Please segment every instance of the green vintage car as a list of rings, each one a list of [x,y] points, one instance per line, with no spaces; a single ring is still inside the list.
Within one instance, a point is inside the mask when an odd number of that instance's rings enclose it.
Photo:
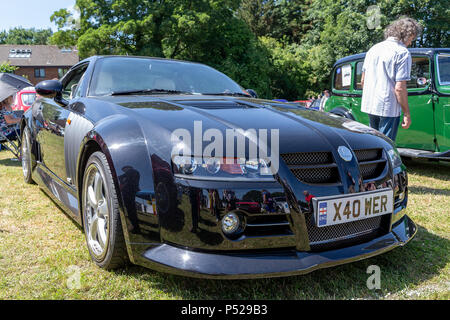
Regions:
[[[450,48],[411,48],[412,62],[411,80],[407,82],[409,104],[412,123],[409,129],[402,129],[400,124],[396,142],[400,155],[411,157],[432,158],[450,161]],[[362,92],[361,79],[362,69],[365,53],[342,58],[335,63],[332,74],[332,95],[325,104],[324,111],[349,118],[368,125],[369,119],[366,113],[361,112],[361,98]]]

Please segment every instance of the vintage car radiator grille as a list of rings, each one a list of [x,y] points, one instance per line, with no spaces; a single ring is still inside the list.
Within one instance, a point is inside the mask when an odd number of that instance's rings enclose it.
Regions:
[[[362,149],[360,150],[353,150],[356,156],[359,163],[360,172],[363,180],[370,180],[379,177],[385,168],[386,164],[386,160],[383,156],[382,149]]]
[[[310,244],[312,250],[330,249],[333,244],[348,240],[355,242],[361,240],[371,240],[366,237],[373,237],[373,234],[377,232],[380,228],[383,216],[379,216],[357,221],[317,228],[312,214],[306,214],[306,222]]]
[[[299,181],[309,184],[322,184],[339,183],[340,181],[338,169],[335,163],[331,152],[307,152],[303,153],[289,153],[280,155],[285,163],[286,163],[293,174]]]

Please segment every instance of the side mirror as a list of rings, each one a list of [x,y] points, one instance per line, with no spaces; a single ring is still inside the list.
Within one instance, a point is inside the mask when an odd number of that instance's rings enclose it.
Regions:
[[[37,93],[38,94],[46,98],[53,98],[62,93],[62,84],[60,81],[56,80],[47,80],[40,82],[36,85],[35,89]]]
[[[256,92],[252,89],[246,89],[247,92],[254,98],[258,98],[258,96]]]
[[[420,77],[416,79],[418,80],[416,81],[418,86],[422,86],[426,85],[429,81],[424,77]]]
[[[46,81],[39,82],[35,87],[36,93],[41,96],[47,98],[53,98],[57,103],[62,105],[64,106],[68,105],[68,102],[64,99],[62,97],[62,88],[63,90],[62,83],[58,80],[44,80]]]

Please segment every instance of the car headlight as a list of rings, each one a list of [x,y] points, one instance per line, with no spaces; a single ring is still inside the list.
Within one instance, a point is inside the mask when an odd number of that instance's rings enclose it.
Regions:
[[[389,157],[389,159],[393,168],[401,166],[402,164],[401,158],[396,148],[395,147],[386,151]]]
[[[180,174],[186,177],[207,178],[214,178],[226,180],[227,179],[237,179],[235,178],[273,180],[273,177],[270,173],[270,163],[262,159],[252,159],[248,160],[235,158],[220,158],[212,157],[206,158],[186,156],[177,156],[172,157],[173,168],[174,174]]]

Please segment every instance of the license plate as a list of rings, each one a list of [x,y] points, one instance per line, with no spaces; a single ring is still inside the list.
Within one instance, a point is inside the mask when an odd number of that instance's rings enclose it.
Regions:
[[[315,217],[317,227],[322,227],[350,222],[352,221],[361,220],[373,217],[393,213],[393,190],[389,188],[355,194],[313,198]]]

